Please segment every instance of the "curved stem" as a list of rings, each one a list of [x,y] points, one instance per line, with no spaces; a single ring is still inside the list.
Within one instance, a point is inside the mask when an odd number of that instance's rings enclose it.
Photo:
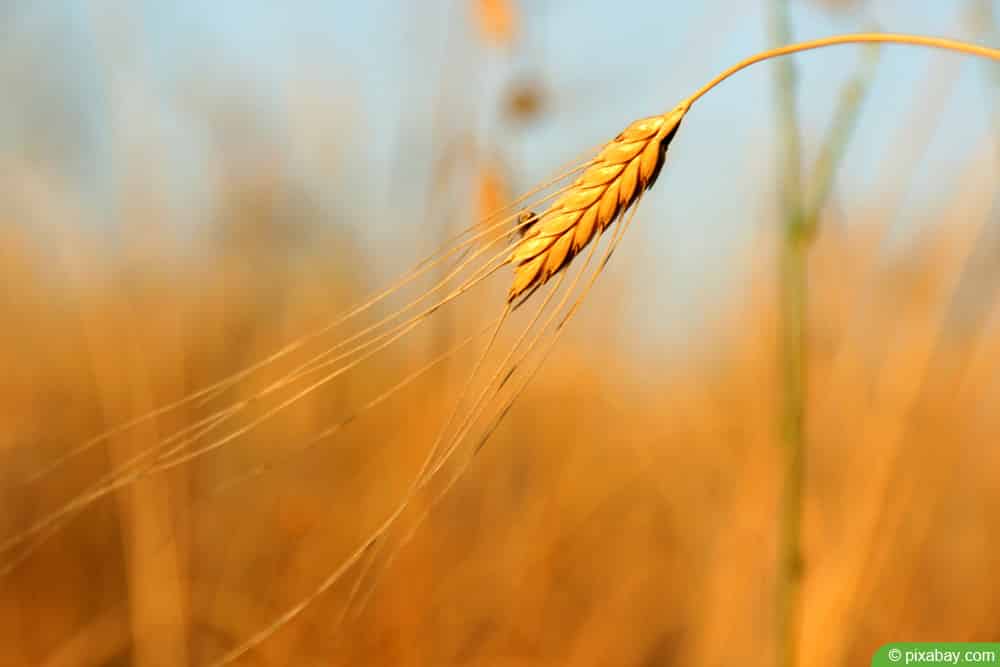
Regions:
[[[786,55],[843,44],[876,43],[893,43],[946,50],[1000,61],[1000,49],[996,49],[951,39],[916,35],[893,33],[853,33],[822,38],[775,48],[764,51],[747,58],[732,66],[722,72],[684,101],[686,105],[690,106],[718,85],[736,73],[759,62]]]

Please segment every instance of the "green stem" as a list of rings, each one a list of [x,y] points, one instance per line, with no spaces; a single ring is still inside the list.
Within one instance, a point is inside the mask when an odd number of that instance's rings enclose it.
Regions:
[[[780,266],[780,319],[779,356],[781,362],[782,402],[783,485],[781,493],[777,587],[778,665],[792,667],[798,665],[799,628],[801,620],[801,581],[803,574],[801,534],[805,462],[806,364],[807,272],[808,240],[800,234],[797,220],[788,220],[782,246]]]
[[[879,58],[879,50],[875,45],[867,48],[857,72],[842,88],[839,102],[825,141],[815,163],[804,209],[805,223],[805,237],[812,238],[815,234],[819,218],[832,190],[834,176],[856,126],[862,103],[873,80]]]
[[[779,525],[779,552],[776,588],[777,667],[796,667],[799,663],[799,628],[801,617],[801,580],[802,576],[801,527],[805,446],[804,422],[805,414],[805,379],[806,265],[808,243],[803,205],[801,135],[797,112],[797,87],[795,66],[791,58],[783,58],[774,63],[775,85],[775,112],[779,131],[782,216],[782,225],[779,285],[780,333],[777,352],[781,368],[781,430],[783,450],[783,475]],[[792,40],[788,0],[772,0],[769,30],[773,47],[781,48]]]
[[[780,133],[781,153],[780,169],[782,178],[781,189],[783,208],[783,216],[786,224],[802,224],[802,212],[801,135],[797,117],[797,74],[794,63],[791,58],[784,58],[774,62],[775,86],[775,110]],[[791,41],[791,34],[788,0],[773,0],[770,30],[772,41],[776,47],[781,47]]]

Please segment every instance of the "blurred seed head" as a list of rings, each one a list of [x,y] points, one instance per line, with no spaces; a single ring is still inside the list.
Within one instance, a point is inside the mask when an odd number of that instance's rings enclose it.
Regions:
[[[474,0],[474,11],[481,35],[485,42],[493,46],[502,47],[508,46],[513,42],[517,23],[516,11],[513,5],[513,0]]]
[[[511,83],[505,92],[502,104],[504,117],[515,122],[526,123],[537,120],[544,111],[547,104],[547,93],[545,87],[536,80],[525,79]]]

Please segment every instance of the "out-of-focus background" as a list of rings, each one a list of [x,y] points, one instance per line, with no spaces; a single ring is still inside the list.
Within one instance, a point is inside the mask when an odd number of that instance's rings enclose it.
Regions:
[[[418,334],[257,425],[268,406],[252,403],[237,422],[254,428],[216,452],[123,487],[51,524],[40,524],[145,448],[198,419],[197,405],[186,405],[92,443],[91,439],[254,364],[380,289],[453,236],[636,118],[665,111],[720,69],[768,45],[769,1],[715,0],[700,3],[508,0],[240,3],[8,0],[0,4],[0,647],[2,665],[207,665],[309,595],[399,501],[473,360],[459,356],[307,451],[288,457],[353,409],[499,314],[503,294],[436,314]],[[695,106],[670,149],[667,166],[578,318],[468,472],[399,551],[338,582],[239,663],[258,665],[767,665],[775,651],[775,578],[781,458],[776,282],[780,187],[773,68],[762,64],[731,79]],[[997,64],[896,45],[882,49],[863,95],[810,252],[802,664],[862,665],[888,640],[1000,641],[1000,342],[995,305],[1000,276],[1000,76]],[[998,46],[1000,3],[988,1],[793,0],[788,2],[796,40],[867,29],[936,34]],[[808,169],[819,153],[844,87],[866,65],[862,48],[845,46],[795,57],[803,157]],[[232,404],[296,366],[291,359],[224,390]],[[31,541],[10,541],[38,524]]]

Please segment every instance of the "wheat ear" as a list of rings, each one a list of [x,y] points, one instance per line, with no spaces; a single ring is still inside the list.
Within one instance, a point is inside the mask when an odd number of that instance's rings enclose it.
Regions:
[[[691,103],[687,99],[667,114],[641,119],[631,124],[603,148],[594,161],[561,197],[554,201],[527,231],[510,256],[510,260],[515,266],[514,280],[508,295],[508,302],[512,302],[522,295],[543,284],[566,267],[580,250],[600,234],[625,211],[634,204],[639,195],[654,184],[665,160],[666,151]]]

